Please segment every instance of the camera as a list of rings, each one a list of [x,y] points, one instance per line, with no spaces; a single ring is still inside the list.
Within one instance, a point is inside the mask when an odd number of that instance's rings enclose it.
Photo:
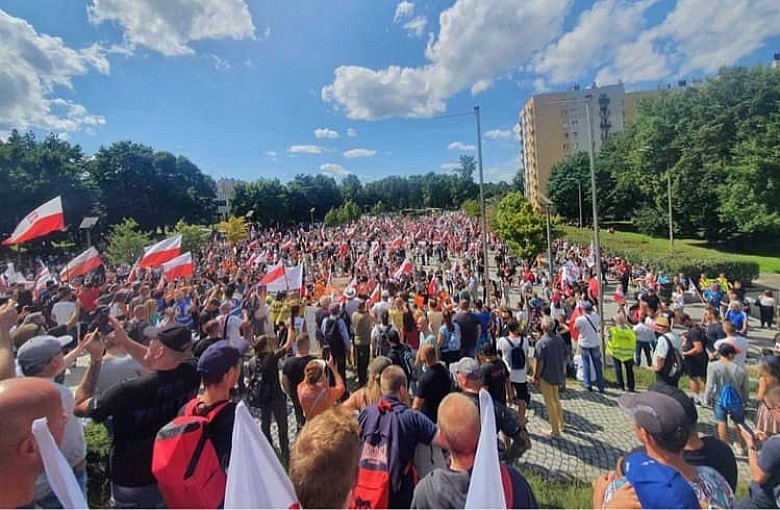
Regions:
[[[107,334],[114,330],[108,321],[110,313],[110,307],[106,305],[98,307],[96,310],[90,313],[90,317],[91,321],[89,327],[90,331],[96,329],[102,334]]]

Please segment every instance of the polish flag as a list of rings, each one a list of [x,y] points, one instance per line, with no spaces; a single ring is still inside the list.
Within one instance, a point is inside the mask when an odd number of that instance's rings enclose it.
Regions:
[[[41,205],[26,216],[17,226],[9,238],[2,242],[3,245],[11,245],[20,244],[25,242],[45,235],[52,232],[64,230],[65,228],[61,197],[58,196],[53,199]]]
[[[490,395],[484,388],[479,391],[479,402],[481,422],[481,430],[465,504],[465,509],[497,508],[501,509],[512,508],[513,502],[506,502],[502,482],[501,471],[495,439],[495,418],[492,399]]]
[[[166,239],[144,249],[144,253],[139,263],[140,268],[149,268],[159,266],[177,257],[181,254],[181,246],[182,236],[180,234],[170,238]]]
[[[381,295],[381,291],[380,286],[381,285],[377,284],[369,297],[367,304],[369,308],[371,307],[378,302],[379,302]]]
[[[367,260],[366,255],[364,254],[362,254],[357,260],[355,264],[356,267],[359,267],[366,264]]]
[[[380,252],[380,245],[378,241],[374,241],[372,244],[370,251],[371,256],[374,257],[378,256]]]
[[[101,266],[103,263],[99,253],[94,247],[90,247],[90,248],[76,257],[63,268],[60,273],[60,280],[67,281],[78,277],[88,273]]]
[[[342,259],[346,256],[349,251],[349,245],[345,242],[339,247],[338,256],[338,258]]]
[[[227,482],[225,492],[225,508],[299,508],[298,501],[294,488],[284,468],[279,461],[273,447],[259,429],[244,402],[240,402],[235,408],[235,422],[233,427],[231,456],[227,473]]]
[[[392,241],[391,245],[391,249],[395,250],[400,248],[403,246],[404,240],[402,236],[399,236]]]
[[[49,281],[55,281],[49,270],[45,265],[42,265],[42,268],[38,276],[35,281],[34,290],[37,293],[39,293],[46,289],[46,286]]]
[[[191,252],[187,252],[167,262],[162,264],[163,274],[168,281],[171,281],[177,278],[184,278],[194,274],[194,270],[192,256]]]
[[[251,251],[256,249],[258,245],[258,241],[256,240],[254,240],[247,245],[247,249]]]
[[[408,258],[406,258],[401,265],[395,272],[393,276],[395,279],[399,279],[405,274],[411,274],[413,267],[413,262]]]
[[[275,266],[269,267],[267,272],[265,276],[260,280],[259,285],[267,286],[269,284],[277,281],[284,278],[285,272],[285,268],[283,263],[280,263]]]
[[[430,279],[430,281],[427,287],[427,295],[432,296],[436,295],[437,289],[437,285],[435,277]]]
[[[292,240],[286,242],[281,246],[281,250],[284,251],[288,251],[293,249],[294,245],[294,241]]]

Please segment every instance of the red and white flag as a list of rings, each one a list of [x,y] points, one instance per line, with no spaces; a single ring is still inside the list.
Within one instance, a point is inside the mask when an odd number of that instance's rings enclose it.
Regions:
[[[180,234],[170,238],[166,239],[155,244],[145,248],[139,264],[140,268],[149,268],[159,266],[173,259],[181,254],[181,245],[182,237]]]
[[[54,281],[54,278],[51,274],[49,270],[46,266],[42,264],[42,268],[35,281],[34,292],[39,294],[46,289],[47,283],[50,281]]]
[[[379,301],[381,296],[381,291],[380,286],[381,285],[377,284],[369,297],[367,304],[369,308],[370,308]]]
[[[63,268],[60,273],[60,280],[67,281],[78,277],[88,273],[101,266],[103,263],[99,253],[94,247],[91,247],[76,257]]]
[[[395,272],[393,276],[395,279],[399,279],[405,274],[410,274],[413,269],[413,265],[412,261],[408,258],[406,258],[401,265]]]
[[[279,460],[272,446],[256,424],[244,402],[240,402],[235,408],[235,422],[233,427],[231,455],[227,473],[227,482],[225,492],[225,508],[299,508],[298,500],[291,482]]]
[[[345,242],[344,241],[339,248],[338,255],[337,253],[338,258],[343,259],[348,254],[349,250],[349,245]]]
[[[11,245],[20,244],[55,231],[61,231],[65,228],[61,197],[58,196],[53,199],[41,205],[26,216],[17,226],[9,238],[3,241],[2,245]]]
[[[374,241],[372,244],[370,251],[371,256],[374,257],[378,256],[380,252],[380,245],[378,241]]]
[[[163,274],[168,281],[171,281],[177,278],[184,278],[194,274],[194,267],[191,252],[187,252],[163,264],[162,265]]]
[[[438,289],[437,288],[437,283],[435,277],[432,277],[427,287],[427,295],[432,296],[436,295]]]
[[[293,249],[294,245],[294,241],[292,240],[286,242],[281,246],[281,250],[284,251],[288,251]]]
[[[402,247],[404,243],[404,240],[402,236],[399,236],[392,241],[391,246],[390,245],[391,250],[396,250]]]
[[[367,259],[365,254],[361,254],[359,258],[357,260],[355,264],[355,267],[360,267],[366,264],[367,260]]]

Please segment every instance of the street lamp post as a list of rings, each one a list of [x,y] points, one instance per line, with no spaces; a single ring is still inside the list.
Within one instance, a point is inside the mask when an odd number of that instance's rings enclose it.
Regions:
[[[553,268],[552,247],[551,218],[551,209],[552,203],[546,196],[542,195],[541,196],[545,204],[546,222],[548,262],[549,281],[552,282],[554,273],[553,274],[554,266]]]
[[[588,95],[584,103],[586,116],[588,143],[588,149],[591,179],[592,210],[593,216],[594,252],[594,258],[596,266],[597,276],[600,291],[598,298],[598,310],[601,321],[599,335],[601,339],[602,351],[606,352],[604,332],[604,315],[603,311],[604,293],[603,279],[600,248],[600,241],[598,217],[598,205],[596,184],[595,161],[590,110],[590,103],[589,101],[592,96]],[[606,365],[606,356],[602,355],[602,360],[605,367]]]
[[[316,209],[316,207],[312,207],[310,210],[310,223],[313,227],[314,223],[313,215]]]
[[[488,289],[490,281],[487,235],[486,210],[484,191],[483,164],[482,153],[481,124],[480,107],[475,105],[474,110],[477,134],[477,149],[479,176],[480,210],[481,218],[481,238],[483,247],[484,265],[483,302],[487,303],[488,299]]]
[[[578,182],[578,194],[579,216],[579,221],[578,226],[581,230],[583,227],[583,219],[582,196],[582,185],[581,180],[578,179],[577,184]]]
[[[670,168],[667,168],[667,184],[668,206],[669,237],[670,245],[671,250],[674,246],[673,218],[672,199],[672,193],[671,172]]]

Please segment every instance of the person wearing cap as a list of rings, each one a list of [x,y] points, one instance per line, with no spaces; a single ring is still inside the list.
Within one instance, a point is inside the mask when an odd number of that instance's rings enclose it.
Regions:
[[[216,407],[224,403],[227,403],[212,420],[209,426],[209,436],[215,449],[223,470],[227,471],[232,449],[232,436],[236,404],[230,401],[231,392],[236,386],[241,373],[241,364],[243,360],[240,351],[225,340],[220,340],[207,348],[198,360],[197,370],[202,379],[203,391],[201,395],[195,397],[186,407],[193,406],[193,414],[204,416]]]
[[[752,433],[744,428],[740,428],[741,434],[748,447],[748,462],[751,481],[748,494],[737,503],[736,508],[780,508],[780,435],[770,436],[761,432]],[[780,421],[780,387],[773,387],[766,396],[766,400],[769,410],[773,413],[775,421]]]
[[[429,474],[422,478],[415,488],[411,508],[416,509],[444,508],[457,509],[465,507],[475,462],[481,427],[479,409],[471,399],[461,394],[452,394],[445,397],[439,408],[438,423],[443,439],[450,454],[450,462],[448,467],[434,469]],[[511,480],[513,501],[506,501],[506,508],[521,508],[526,509],[539,508],[531,486],[516,468],[506,465],[507,471]]]
[[[670,396],[679,402],[683,408],[690,421],[691,428],[688,439],[682,453],[684,461],[695,466],[708,466],[714,469],[724,477],[733,491],[736,491],[738,475],[736,459],[733,451],[729,445],[718,438],[710,435],[698,435],[698,412],[694,400],[687,395],[681,389],[670,386],[662,382],[656,382],[649,386],[647,390]],[[637,447],[632,452],[645,452],[644,447]]]
[[[74,400],[72,392],[65,386],[54,381],[54,377],[62,372],[66,366],[63,350],[73,340],[71,336],[56,337],[47,335],[34,337],[23,344],[17,353],[17,361],[25,377],[36,377],[44,379],[52,383],[59,393],[62,400],[62,407],[68,417],[60,449],[73,470],[82,492],[86,493],[86,444],[82,422],[73,414],[74,406]],[[43,508],[61,507],[45,475],[41,475],[36,482],[35,501],[36,506]]]
[[[587,301],[581,301],[579,307],[581,312],[574,322],[574,326],[579,333],[578,335],[577,350],[581,356],[584,367],[584,386],[588,391],[592,391],[591,365],[596,376],[596,384],[600,393],[605,393],[605,385],[603,373],[602,361],[601,342],[599,337],[599,333],[601,325],[601,319],[599,315],[595,313],[591,302]]]
[[[640,394],[624,394],[618,398],[618,403],[625,412],[633,417],[636,436],[646,451],[629,454],[624,461],[618,463],[616,471],[598,477],[593,483],[593,508],[609,507],[610,500],[621,491],[632,490],[642,508],[733,508],[734,494],[727,481],[714,469],[708,466],[694,466],[685,461],[682,453],[690,435],[691,421],[682,404],[672,396],[654,391],[648,391]]]
[[[532,446],[525,426],[518,421],[516,413],[499,402],[493,401],[496,432],[499,437],[499,445],[504,449],[500,453],[501,459],[510,465]],[[482,369],[478,362],[472,358],[464,357],[459,361],[450,365],[449,370],[462,394],[474,401],[475,405],[479,406],[479,390],[484,387]]]
[[[358,299],[356,308],[351,315],[351,322],[354,332],[354,343],[358,383],[361,386],[365,386],[368,380],[367,370],[370,358],[372,323],[370,315],[367,311],[366,307],[366,303],[363,299]]]
[[[730,416],[735,424],[743,423],[745,418],[744,411],[744,404],[748,402],[749,394],[749,377],[746,369],[735,362],[735,357],[739,351],[736,346],[726,341],[718,346],[719,360],[708,364],[706,385],[704,395],[704,403],[713,407],[713,413],[717,426],[718,434],[721,440],[728,442],[729,438],[728,431],[728,417]],[[742,400],[743,408],[738,410],[726,409],[722,402],[724,390],[729,385],[738,393]],[[744,455],[745,449],[745,444],[741,435],[737,433],[737,442],[733,446]]]
[[[386,289],[381,291],[381,299],[373,305],[370,311],[376,323],[379,323],[380,318],[384,312],[389,312],[391,308],[391,293]]]
[[[758,371],[758,384],[757,395],[758,407],[756,413],[755,422],[757,431],[761,431],[770,436],[780,433],[780,420],[775,419],[775,414],[769,410],[769,405],[766,400],[766,397],[773,388],[780,386],[780,357],[772,354],[764,355],[760,360]]]
[[[109,458],[109,469],[111,485],[111,503],[113,508],[159,508],[164,503],[151,470],[153,446],[157,431],[175,417],[183,405],[195,396],[200,385],[200,377],[191,354],[192,332],[185,326],[173,324],[158,328],[148,328],[145,333],[150,339],[147,347],[130,339],[119,321],[110,316],[109,322],[113,328],[112,339],[151,372],[144,376],[117,384],[104,393],[99,400],[94,397],[104,353],[103,343],[92,341],[87,344],[91,362],[75,394],[75,414],[102,423],[111,417],[113,428],[113,445]]]
[[[655,325],[658,336],[657,343],[653,356],[653,369],[656,374],[656,380],[660,380],[676,387],[682,374],[682,366],[675,367],[674,362],[677,357],[681,358],[681,341],[679,337],[671,331],[671,327],[669,319],[665,316],[659,314],[655,321]]]

